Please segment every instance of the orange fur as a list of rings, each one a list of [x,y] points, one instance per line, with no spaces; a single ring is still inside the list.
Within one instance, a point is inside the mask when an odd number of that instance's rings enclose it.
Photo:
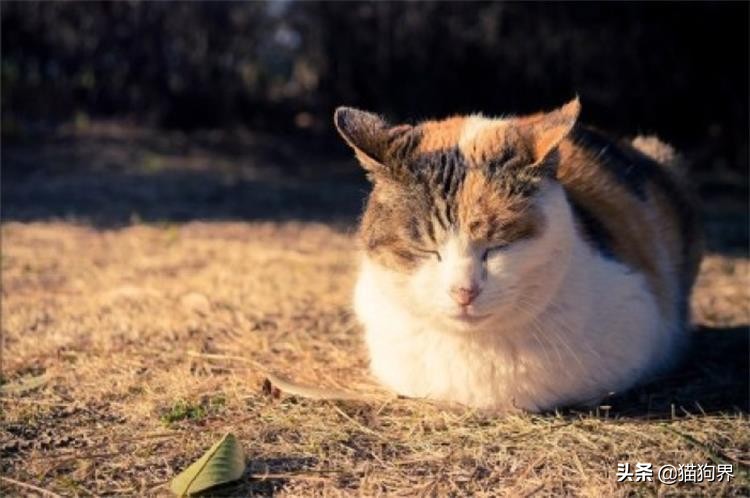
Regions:
[[[500,191],[477,169],[470,169],[467,174],[457,200],[459,226],[469,235],[470,240],[481,245],[507,244],[520,238],[531,236],[539,229],[540,220],[526,199],[520,196],[510,196]]]
[[[420,124],[420,128],[423,134],[422,139],[417,150],[421,153],[428,153],[443,149],[447,149],[455,146],[460,136],[467,118],[459,116],[455,116],[439,121],[428,121]]]

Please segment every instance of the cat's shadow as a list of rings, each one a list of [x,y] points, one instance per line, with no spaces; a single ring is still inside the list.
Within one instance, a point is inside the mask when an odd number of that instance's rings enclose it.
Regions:
[[[706,415],[722,413],[748,413],[750,409],[750,331],[747,325],[727,328],[700,327],[694,332],[689,349],[678,366],[671,371],[641,386],[620,395],[615,395],[602,401],[608,416],[640,418],[661,420],[690,415]],[[603,408],[599,408],[600,416]]]

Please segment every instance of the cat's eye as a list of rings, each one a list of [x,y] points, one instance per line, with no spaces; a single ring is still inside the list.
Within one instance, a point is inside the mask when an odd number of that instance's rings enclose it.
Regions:
[[[440,253],[438,251],[432,250],[423,249],[417,248],[419,249],[415,249],[424,256],[427,257],[434,256],[437,260],[439,262],[443,261],[442,260]]]
[[[488,258],[491,254],[502,250],[506,248],[508,244],[500,244],[491,247],[485,250],[482,257],[482,260],[486,262]]]

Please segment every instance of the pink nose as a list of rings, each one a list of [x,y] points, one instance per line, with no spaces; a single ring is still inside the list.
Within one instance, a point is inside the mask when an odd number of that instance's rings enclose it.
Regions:
[[[450,294],[454,301],[461,306],[468,306],[480,293],[479,288],[473,285],[467,288],[465,287],[454,287],[450,289]]]

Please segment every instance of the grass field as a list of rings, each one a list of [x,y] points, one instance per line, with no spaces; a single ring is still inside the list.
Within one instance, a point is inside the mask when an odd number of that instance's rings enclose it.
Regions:
[[[125,140],[103,133],[82,141],[75,137],[38,146],[22,145],[4,150],[2,249],[2,429],[0,433],[0,493],[5,496],[167,495],[168,481],[228,430],[236,434],[246,450],[249,468],[243,481],[220,490],[224,495],[317,495],[682,496],[749,496],[750,428],[748,421],[748,325],[750,321],[750,263],[742,248],[710,245],[693,300],[696,339],[679,369],[631,392],[616,395],[595,411],[501,417],[379,393],[368,376],[366,352],[349,304],[357,265],[353,223],[365,184],[342,179],[359,175],[351,162],[330,165],[322,177],[309,173],[321,164],[289,162],[278,182],[262,166],[267,156],[222,155],[204,145],[174,149],[174,138],[161,148],[139,135]],[[618,483],[615,474],[619,462],[663,464],[733,464],[733,480],[698,484]],[[263,394],[264,367],[301,383],[375,393],[371,400],[345,402]],[[708,233],[716,239],[731,240],[739,229],[714,214]],[[49,165],[59,161],[70,165],[64,174]],[[327,181],[340,187],[323,189]]]

